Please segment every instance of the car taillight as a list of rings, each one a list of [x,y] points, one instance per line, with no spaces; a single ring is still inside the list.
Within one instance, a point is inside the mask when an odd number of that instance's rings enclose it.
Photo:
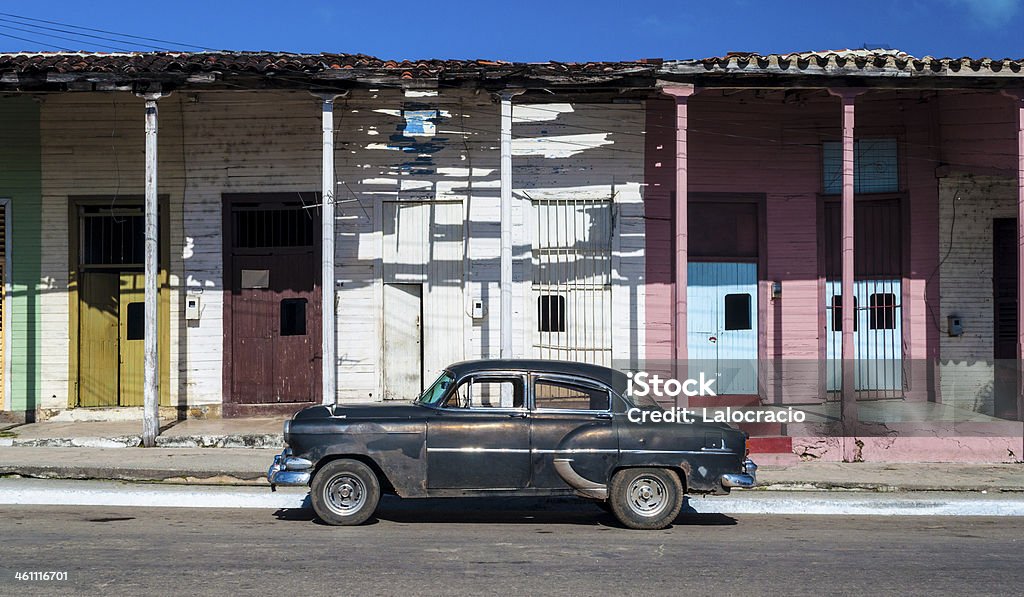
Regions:
[[[750,456],[750,439],[748,434],[745,439],[745,458]]]

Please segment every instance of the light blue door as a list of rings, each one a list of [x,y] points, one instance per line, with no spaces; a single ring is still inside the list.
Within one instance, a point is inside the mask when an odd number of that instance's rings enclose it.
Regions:
[[[902,390],[902,352],[901,280],[897,279],[856,280],[854,285],[855,313],[854,340],[855,363],[854,388],[858,391],[875,391],[898,392]],[[841,315],[841,282],[829,280],[826,284],[827,338],[827,386],[829,391],[839,391],[841,387],[841,349],[842,337]]]
[[[714,387],[717,394],[757,394],[757,328],[757,266],[750,263],[692,262],[688,264],[687,305],[688,377],[697,378],[702,371],[706,377],[717,379]]]

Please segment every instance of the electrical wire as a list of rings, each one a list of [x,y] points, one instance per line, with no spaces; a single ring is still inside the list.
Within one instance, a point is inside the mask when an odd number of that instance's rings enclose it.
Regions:
[[[117,150],[116,135],[118,121],[117,118],[117,97],[112,95],[112,127],[110,135],[110,143],[115,171],[115,189],[109,207],[110,211],[114,214],[114,223],[119,224],[123,223],[123,219],[119,221],[114,210],[117,201],[119,197],[121,186],[121,175],[118,154]]]
[[[89,42],[84,42],[80,39],[48,33],[6,25],[0,24],[0,28],[14,30],[29,33],[35,35],[40,35],[47,37],[80,43],[91,43]],[[92,43],[96,46],[119,51],[130,52],[131,50],[121,47]],[[12,22],[5,19],[0,18],[0,22]]]
[[[201,45],[128,34],[107,30],[74,25],[67,23],[56,21],[23,16],[10,13],[0,12],[0,17],[8,17],[22,21],[29,21],[41,23],[45,23],[49,25],[57,25],[83,31],[90,31],[96,33],[102,33],[119,37],[167,44],[172,46],[196,48],[208,51],[212,51],[213,49]],[[83,33],[80,34],[76,33],[78,35],[92,37],[109,41],[122,42],[125,40],[118,40],[107,37],[93,36]],[[29,23],[20,23],[31,26],[42,28],[48,28],[41,25],[32,25]],[[160,48],[160,46],[150,45],[148,47]],[[68,32],[60,29],[52,29],[57,31]]]
[[[70,51],[65,48],[51,44],[46,43],[38,40],[29,39],[1,32],[0,31],[0,36],[18,40],[51,48],[55,49],[59,51]]]

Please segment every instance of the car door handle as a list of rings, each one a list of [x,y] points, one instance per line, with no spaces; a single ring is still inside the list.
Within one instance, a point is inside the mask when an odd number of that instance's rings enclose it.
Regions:
[[[523,412],[518,412],[514,413],[510,413],[507,415],[511,418],[525,418],[527,417],[527,413]]]
[[[599,413],[594,416],[598,419],[603,419],[608,420],[613,418],[611,413]]]

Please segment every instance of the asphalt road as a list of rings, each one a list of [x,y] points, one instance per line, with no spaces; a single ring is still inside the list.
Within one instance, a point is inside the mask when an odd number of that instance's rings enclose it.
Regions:
[[[480,500],[404,501],[386,498],[376,521],[363,527],[335,528],[314,521],[309,510],[212,509],[34,506],[0,507],[0,594],[211,595],[276,594],[541,594],[788,594],[1021,594],[1024,590],[1020,567],[1024,544],[1024,518],[847,516],[683,515],[670,530],[651,532],[621,529],[610,516],[590,504],[505,500],[503,510],[490,509]],[[17,571],[67,571],[67,581],[17,581]]]

